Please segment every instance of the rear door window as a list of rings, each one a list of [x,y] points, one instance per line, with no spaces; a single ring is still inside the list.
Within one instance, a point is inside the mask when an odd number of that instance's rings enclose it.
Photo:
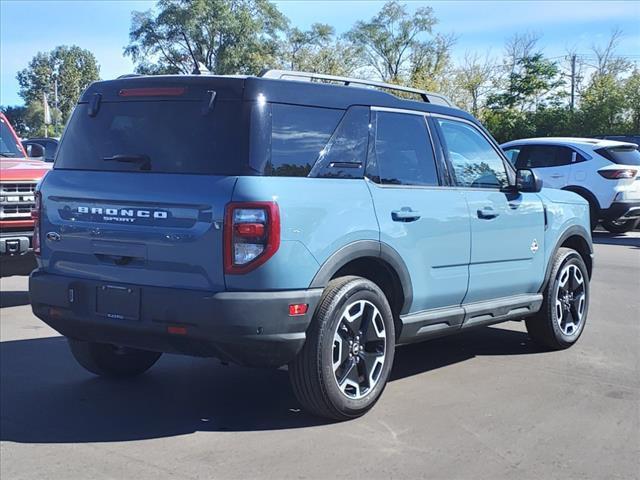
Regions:
[[[378,180],[380,184],[421,186],[434,186],[439,184],[434,155],[427,129],[425,118],[420,115],[378,111],[376,115],[375,160],[378,171]]]
[[[76,107],[58,150],[55,169],[63,169],[168,173],[238,175],[248,170],[248,129],[241,100],[216,100],[213,111],[203,113],[201,102],[179,101],[136,101],[102,102],[96,116],[89,116],[87,104],[80,104]],[[144,163],[148,163],[148,168],[143,168]]]
[[[271,153],[265,174],[275,176],[307,176],[326,145],[344,114],[344,110],[282,104],[271,104],[272,117],[271,122],[272,133],[271,138]]]
[[[573,152],[571,148],[561,146],[543,145],[530,145],[522,147],[515,164],[518,169],[541,168],[562,166],[571,164]]]

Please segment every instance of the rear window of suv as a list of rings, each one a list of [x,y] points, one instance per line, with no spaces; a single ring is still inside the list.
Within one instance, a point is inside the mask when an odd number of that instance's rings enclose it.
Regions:
[[[55,169],[64,169],[197,174],[238,175],[248,172],[248,117],[241,101],[218,99],[212,111],[203,111],[202,102],[188,101],[136,101],[102,102],[96,115],[89,116],[89,105],[84,103],[77,106],[66,130],[58,152]]]
[[[597,149],[594,151],[614,163],[622,165],[627,165],[640,166],[640,152],[633,146],[628,146],[610,147]]]

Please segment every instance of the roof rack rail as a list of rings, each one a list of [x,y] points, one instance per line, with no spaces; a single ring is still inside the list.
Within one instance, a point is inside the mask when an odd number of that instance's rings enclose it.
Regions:
[[[134,73],[130,73],[128,74],[124,74],[117,77],[117,79],[121,79],[137,77],[142,76],[141,74]]]
[[[451,107],[454,104],[445,96],[439,94],[418,89],[404,86],[369,80],[347,77],[322,74],[299,71],[293,71],[273,69],[264,69],[258,76],[263,78],[278,79],[287,79],[303,81],[323,80],[333,82],[341,83],[346,86],[357,85],[361,85],[415,94],[419,96],[425,102]]]

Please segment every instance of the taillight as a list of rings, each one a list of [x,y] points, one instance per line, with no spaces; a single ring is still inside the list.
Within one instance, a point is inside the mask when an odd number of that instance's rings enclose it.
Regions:
[[[610,179],[630,179],[635,178],[636,174],[637,174],[637,170],[633,169],[605,169],[603,170],[598,170],[598,173],[605,178]]]
[[[239,274],[246,273],[263,264],[276,253],[280,244],[280,218],[278,206],[275,202],[239,202],[227,204],[224,225],[224,237],[225,241],[224,254],[224,269],[226,274]]]
[[[36,191],[34,194],[35,207],[31,210],[31,217],[34,221],[34,228],[32,244],[34,254],[39,255],[41,250],[40,245],[40,232],[41,208],[41,195],[40,191]]]

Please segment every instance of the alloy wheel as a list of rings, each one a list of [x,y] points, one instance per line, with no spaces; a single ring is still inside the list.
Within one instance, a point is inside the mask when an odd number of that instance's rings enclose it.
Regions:
[[[584,315],[587,300],[586,295],[585,280],[582,272],[578,266],[574,264],[569,264],[562,269],[558,278],[558,282],[555,305],[556,313],[556,320],[559,327],[563,334],[567,336],[572,336],[579,332]]]
[[[364,397],[372,391],[380,378],[384,365],[387,348],[387,335],[382,317],[377,307],[368,300],[359,300],[348,305],[343,311],[334,333],[332,356],[334,377],[340,391],[350,399],[359,399]]]

